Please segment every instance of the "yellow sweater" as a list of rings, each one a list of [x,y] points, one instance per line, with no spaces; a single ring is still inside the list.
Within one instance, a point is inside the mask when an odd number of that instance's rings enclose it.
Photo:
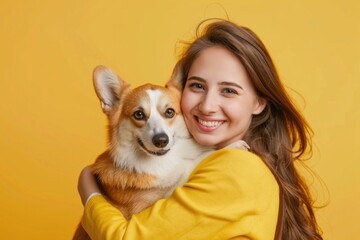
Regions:
[[[222,239],[274,239],[278,216],[279,206],[279,187],[272,173],[259,157],[249,152],[237,149],[221,149],[203,160],[192,173],[187,183],[183,186],[176,189],[170,198],[160,200],[151,207],[134,216],[128,222],[119,211],[110,204],[100,195],[92,197],[86,205],[82,222],[84,228],[93,240],[118,240],[122,239],[141,240],[166,240],[189,239],[199,240]]]

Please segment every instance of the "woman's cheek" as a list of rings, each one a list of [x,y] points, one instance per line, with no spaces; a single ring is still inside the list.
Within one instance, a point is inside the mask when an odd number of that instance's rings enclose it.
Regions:
[[[181,101],[181,109],[183,114],[188,114],[192,107],[192,100],[193,98],[191,94],[190,94],[185,90],[182,96]]]

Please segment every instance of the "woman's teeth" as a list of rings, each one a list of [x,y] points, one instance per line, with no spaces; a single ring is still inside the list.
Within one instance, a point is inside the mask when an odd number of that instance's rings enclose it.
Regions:
[[[204,126],[209,127],[216,127],[220,125],[221,125],[222,121],[206,121],[199,119],[198,118],[199,123]]]

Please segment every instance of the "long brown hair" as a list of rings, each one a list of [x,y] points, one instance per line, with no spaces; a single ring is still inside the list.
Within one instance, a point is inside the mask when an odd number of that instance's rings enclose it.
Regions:
[[[280,204],[279,215],[276,233],[276,239],[322,239],[319,227],[318,227],[313,209],[313,201],[306,183],[295,168],[294,163],[301,160],[305,153],[311,153],[311,141],[312,131],[307,122],[294,105],[280,80],[272,60],[266,48],[257,35],[248,28],[239,26],[229,21],[223,20],[212,21],[201,31],[203,24],[207,20],[199,24],[195,40],[188,46],[177,64],[182,74],[182,84],[185,85],[187,75],[193,62],[202,50],[214,46],[223,46],[235,54],[244,66],[259,97],[267,100],[267,105],[261,114],[253,116],[251,125],[244,139],[251,146],[251,151],[260,156],[273,173],[278,182],[280,189]]]

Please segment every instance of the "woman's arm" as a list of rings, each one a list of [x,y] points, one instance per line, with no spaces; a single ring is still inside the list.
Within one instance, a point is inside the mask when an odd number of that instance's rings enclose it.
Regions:
[[[82,170],[79,177],[78,184],[78,191],[83,205],[85,206],[90,197],[94,196],[95,195],[100,195],[100,190],[98,186],[95,178],[91,170],[91,165],[89,165]]]
[[[201,162],[191,175],[189,180],[183,187],[177,188],[171,197],[160,200],[151,207],[138,214],[136,214],[127,222],[120,212],[110,204],[101,196],[93,196],[85,206],[85,211],[82,223],[84,229],[88,232],[92,239],[201,239],[228,239],[234,237],[242,238],[273,239],[276,227],[279,203],[279,191],[277,183],[270,171],[256,155],[236,149],[221,149]],[[87,189],[80,178],[79,183],[79,190],[83,201],[95,188],[83,194],[81,189]],[[89,176],[86,171],[84,179]]]

